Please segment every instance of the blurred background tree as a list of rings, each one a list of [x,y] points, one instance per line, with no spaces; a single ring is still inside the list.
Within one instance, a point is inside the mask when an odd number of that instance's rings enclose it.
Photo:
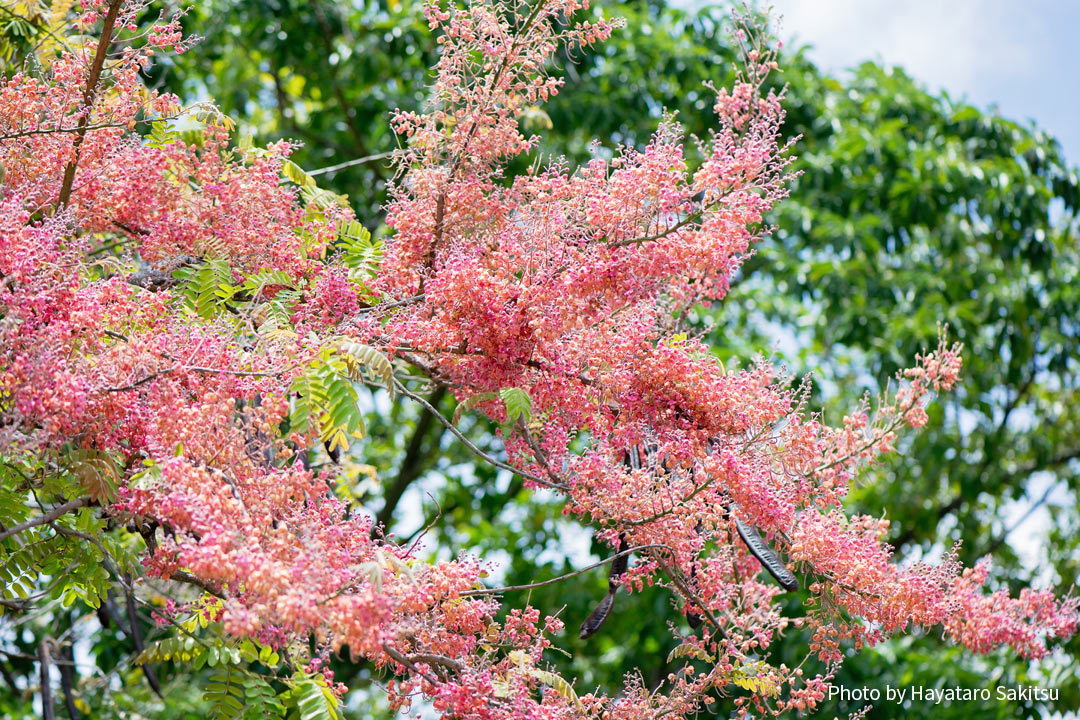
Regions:
[[[1080,574],[1080,351],[1080,249],[1077,244],[1080,181],[1053,137],[926,89],[899,70],[866,63],[838,78],[824,74],[798,49],[785,55],[782,78],[788,85],[788,125],[803,173],[773,221],[777,229],[745,267],[726,302],[697,312],[694,321],[729,365],[770,347],[795,375],[814,373],[815,398],[828,416],[879,385],[934,340],[940,321],[965,345],[963,387],[932,409],[926,433],[902,439],[897,459],[849,496],[852,508],[894,520],[893,542],[905,557],[937,558],[958,540],[965,564],[993,552],[996,582],[1013,589],[1034,582],[1067,591]],[[259,143],[288,137],[304,143],[293,158],[308,171],[319,171],[320,185],[347,195],[364,223],[378,233],[388,172],[384,154],[396,146],[386,118],[393,108],[416,109],[423,103],[435,46],[415,0],[381,2],[313,0],[204,0],[188,15],[188,28],[206,38],[193,51],[157,66],[149,82],[192,100],[211,97]],[[422,535],[427,548],[446,557],[470,549],[500,562],[491,572],[509,585],[557,576],[596,558],[589,534],[561,517],[559,500],[477,464],[428,415],[375,395],[369,415],[370,438],[355,447],[356,478],[351,499],[404,539]],[[685,11],[651,0],[633,0],[601,7],[628,22],[596,55],[563,58],[566,87],[555,100],[527,115],[528,129],[544,136],[540,151],[583,162],[595,137],[604,146],[643,144],[664,109],[677,111],[688,132],[703,135],[712,121],[710,94],[702,82],[726,83],[731,72],[724,7]],[[1003,653],[973,658],[931,635],[888,641],[842,669],[841,686],[991,687],[1020,683],[1059,688],[1061,699],[1047,708],[1003,702],[877,706],[867,717],[1031,717],[1080,709],[1079,640],[1074,638],[1047,661],[1029,664]],[[119,622],[103,632],[75,606],[0,629],[0,665],[8,690],[0,694],[0,715],[28,713],[37,635],[69,626],[100,675],[117,674],[106,683],[83,671],[86,716],[198,717],[204,710],[198,676],[159,666],[169,702],[155,699],[138,669],[118,670],[132,645]],[[579,690],[615,686],[626,667],[651,668],[651,685],[668,673],[670,597],[648,590],[617,599],[616,612],[597,636],[572,643],[562,669],[581,679]],[[560,611],[571,633],[607,589],[603,571],[532,591],[532,603],[547,612]],[[338,678],[353,687],[353,717],[383,716],[372,667],[338,663]],[[35,33],[9,17],[0,19],[8,63],[19,62]],[[499,439],[467,416],[462,425],[476,442],[498,453]],[[795,633],[777,643],[775,662],[791,662],[804,638]],[[831,702],[823,718],[860,708]],[[800,613],[799,592],[785,599],[789,614]],[[439,395],[432,402],[452,412],[453,399]]]

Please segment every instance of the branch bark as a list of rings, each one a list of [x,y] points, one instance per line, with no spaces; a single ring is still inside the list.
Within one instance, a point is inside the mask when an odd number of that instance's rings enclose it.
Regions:
[[[90,498],[86,497],[76,499],[55,507],[49,512],[44,515],[31,519],[0,532],[0,541],[34,527],[53,523],[58,518],[71,511],[82,507],[90,503]]]
[[[40,690],[42,706],[42,714],[43,720],[55,720],[51,687],[50,673],[51,659],[49,645],[51,638],[47,637],[39,644],[38,653],[40,676]]]
[[[99,40],[84,93],[83,106],[83,115],[79,121],[73,145],[74,158],[66,166],[61,188],[57,202],[57,209],[67,205],[70,199],[75,176],[81,153],[81,147],[87,133],[93,105],[97,92],[97,88],[112,39],[117,17],[124,0],[112,0],[108,7],[100,40]]]

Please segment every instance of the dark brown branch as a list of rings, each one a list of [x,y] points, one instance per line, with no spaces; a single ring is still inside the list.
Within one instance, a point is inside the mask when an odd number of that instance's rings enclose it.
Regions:
[[[1005,477],[1002,484],[1006,486],[1012,485],[1036,472],[1047,470],[1061,466],[1075,459],[1080,459],[1080,447],[1064,452],[1044,462],[1038,462],[1032,463]],[[968,498],[961,494],[956,496],[938,509],[939,521],[962,506]],[[911,527],[900,534],[894,542],[894,547],[899,548],[915,539],[915,531]],[[999,547],[1001,543],[995,541],[993,547]]]
[[[988,545],[986,549],[977,555],[980,557],[993,554],[1008,538],[1013,532],[1027,521],[1035,511],[1045,504],[1054,490],[1058,487],[1059,483],[1056,482],[1051,484],[1040,497],[1029,507],[1025,513],[1010,526],[1005,528],[1003,532]]]
[[[582,568],[560,576],[543,581],[523,585],[509,586],[494,588],[483,588],[463,591],[460,595],[464,597],[494,594],[501,594],[506,592],[515,591],[529,590],[554,584],[590,571],[607,564],[619,558],[627,556],[633,553],[651,549],[661,549],[673,552],[671,548],[664,544],[647,544],[632,547],[614,554],[604,559]]]
[[[354,107],[345,96],[339,79],[336,66],[331,66],[330,73],[330,79],[331,89],[340,110],[343,115],[353,137],[356,150],[360,155],[369,155],[364,134],[357,121]],[[319,25],[328,49],[334,45],[334,34],[325,15],[321,2],[317,0],[311,6],[318,25]],[[385,180],[384,176],[379,166],[375,165],[372,169],[376,177],[380,180]]]
[[[137,380],[122,386],[104,388],[102,392],[121,392],[133,390],[155,379],[178,371],[207,373],[237,376],[272,377],[278,373],[255,371],[244,371],[196,366],[176,366],[151,373]]]
[[[37,135],[51,134],[87,132],[93,130],[99,129],[128,127],[126,123],[101,123],[103,124],[69,127],[39,128],[31,130],[27,130],[4,134],[0,135],[0,140],[8,140]]]
[[[727,638],[727,634],[716,619],[709,608],[705,606],[698,594],[691,588],[687,584],[679,572],[677,567],[672,567],[657,553],[649,553],[657,563],[661,570],[673,583],[677,591],[686,601],[691,603],[699,609],[716,633],[722,637]]]
[[[31,519],[0,532],[0,541],[34,527],[42,525],[47,525],[51,524],[60,517],[76,509],[83,507],[91,502],[91,498],[85,497],[69,501],[53,508],[51,511],[41,516]]]
[[[10,689],[14,693],[19,693],[20,689],[16,683],[15,679],[7,667],[7,663],[0,659],[0,676],[2,676]]]
[[[984,457],[975,476],[982,482],[997,455],[987,451],[987,448],[999,445],[1011,415],[1033,384],[1036,370],[1034,367],[1024,383],[1018,388],[1016,393],[1006,404],[1001,418],[993,432],[984,442]],[[960,494],[938,509],[938,523],[948,515],[961,507],[967,498]],[[899,548],[915,540],[916,531],[911,527],[907,527],[893,542],[894,547]]]
[[[76,684],[74,656],[70,643],[66,643],[61,647],[57,648],[59,654],[65,662],[57,663],[61,678],[61,687],[64,694],[65,707],[70,720],[80,720],[81,716],[75,705],[74,690]]]
[[[208,593],[220,599],[226,599],[220,589],[216,588],[205,581],[189,573],[182,571],[173,571],[167,579],[189,584],[199,588]]]
[[[130,635],[136,655],[142,653],[145,648],[137,612],[135,596],[130,584],[130,577],[126,579],[129,584],[126,593],[126,606],[130,631]],[[161,687],[155,671],[150,663],[141,663],[143,673],[152,689],[159,698],[163,698]]]
[[[382,648],[387,655],[395,661],[418,675],[422,676],[432,684],[438,684],[439,679],[429,673],[425,673],[421,672],[414,662],[407,656],[386,644],[383,644]]]
[[[79,121],[79,125],[73,144],[74,157],[66,166],[62,184],[57,203],[58,208],[66,206],[69,201],[81,152],[81,148],[87,132],[98,85],[111,42],[118,14],[124,0],[112,0],[107,9],[101,36],[94,57],[84,93],[83,104],[83,114]]]

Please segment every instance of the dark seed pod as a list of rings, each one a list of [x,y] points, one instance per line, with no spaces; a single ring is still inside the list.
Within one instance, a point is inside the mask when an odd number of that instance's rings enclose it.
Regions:
[[[580,638],[584,639],[589,637],[597,632],[609,616],[615,596],[614,592],[609,592],[600,602],[585,620],[582,624],[580,630]]]
[[[335,464],[340,464],[342,454],[340,446],[332,445],[328,440],[323,442],[324,448],[331,460]]]
[[[105,602],[102,602],[97,609],[96,613],[100,624],[103,629],[107,629],[112,625],[112,620],[108,606]]]
[[[695,630],[701,627],[703,620],[702,615],[688,610],[686,614],[687,621],[690,628]],[[693,583],[697,574],[697,564],[695,563],[691,566],[690,579]],[[700,522],[697,527],[697,531],[700,533],[701,525]]]
[[[628,571],[628,562],[629,554],[618,555],[613,561],[609,577],[613,581]]]
[[[61,678],[61,686],[64,696],[65,706],[70,720],[81,720],[81,716],[76,708],[74,700],[74,690],[75,685],[74,660],[70,645],[58,649],[61,661],[57,664]]]
[[[624,554],[618,556],[613,560],[609,575],[609,581],[613,583],[622,575],[626,573],[628,569],[629,554]],[[617,550],[618,553],[623,553],[627,550],[629,546],[625,535],[620,535]]]
[[[799,585],[796,577],[780,560],[774,551],[766,545],[764,541],[755,529],[740,519],[736,517],[736,526],[738,534],[753,555],[762,565],[777,581],[781,586],[790,591],[798,589]]]

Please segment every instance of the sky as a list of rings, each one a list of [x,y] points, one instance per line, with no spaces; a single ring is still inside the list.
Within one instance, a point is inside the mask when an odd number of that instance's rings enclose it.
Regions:
[[[1029,120],[1059,138],[1069,164],[1080,167],[1080,41],[1076,36],[1080,26],[1080,0],[827,0],[770,0],[775,14],[781,16],[779,36],[790,46],[812,45],[808,56],[824,70],[837,75],[867,59],[901,67],[931,90],[942,90],[984,109],[996,105],[1003,116],[1020,121]],[[1068,503],[1067,489],[1046,472],[1031,477],[1027,496],[1010,504],[1004,518],[1012,547],[1033,566],[1040,566],[1045,530],[1052,520],[1042,501]]]
[[[810,59],[834,75],[867,59],[900,66],[931,90],[944,90],[983,109],[996,104],[1003,115],[1016,121],[1031,120],[1060,140],[1070,165],[1080,166],[1080,14],[1080,0],[820,0],[765,0],[781,18],[780,35],[786,44],[811,44]]]

